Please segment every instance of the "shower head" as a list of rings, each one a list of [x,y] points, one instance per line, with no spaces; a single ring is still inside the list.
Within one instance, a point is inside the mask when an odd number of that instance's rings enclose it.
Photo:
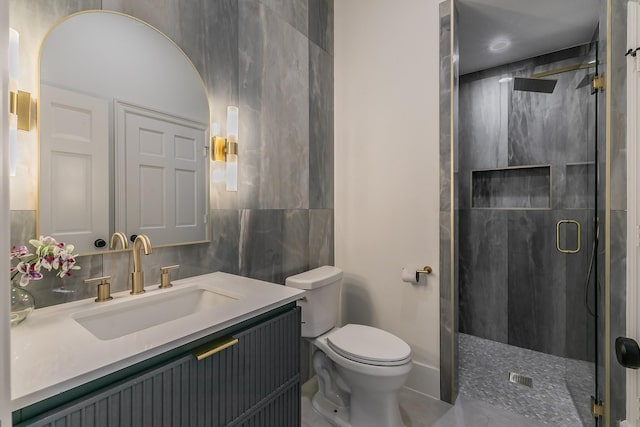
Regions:
[[[551,70],[534,74],[529,77],[514,77],[514,90],[529,92],[546,93],[552,93],[554,90],[558,79],[544,79],[544,77],[582,69],[591,68],[595,66],[594,61],[589,63],[586,63],[569,66]],[[581,81],[576,89],[584,86],[592,80],[585,81],[589,75]]]
[[[596,73],[590,73],[586,75],[585,76],[580,82],[577,86],[576,89],[577,89],[590,85],[594,78],[595,74]]]
[[[514,90],[521,91],[529,92],[546,93],[551,93],[554,91],[557,81],[556,79],[524,78],[526,77],[514,77]]]

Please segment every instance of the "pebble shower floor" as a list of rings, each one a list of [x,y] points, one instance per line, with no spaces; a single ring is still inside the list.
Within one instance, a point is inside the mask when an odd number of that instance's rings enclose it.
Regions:
[[[494,406],[515,412],[539,423],[559,427],[579,427],[593,425],[593,420],[589,412],[590,397],[594,389],[594,363],[564,358],[517,347],[464,334],[458,334],[459,350],[459,382],[461,395],[486,402]],[[532,378],[532,388],[509,381],[509,372],[514,372]]]

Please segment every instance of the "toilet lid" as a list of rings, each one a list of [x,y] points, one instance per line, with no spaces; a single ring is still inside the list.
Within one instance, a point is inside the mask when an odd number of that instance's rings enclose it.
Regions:
[[[411,356],[411,349],[408,344],[391,333],[369,326],[353,324],[349,324],[331,333],[327,338],[327,342],[330,348],[343,357],[362,363],[384,366],[394,366],[401,365],[409,361]]]

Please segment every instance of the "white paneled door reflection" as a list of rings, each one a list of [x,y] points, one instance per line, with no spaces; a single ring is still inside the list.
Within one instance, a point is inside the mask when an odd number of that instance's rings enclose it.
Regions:
[[[93,242],[97,239],[109,240],[109,117],[107,100],[43,84],[41,86],[42,98],[47,100],[41,107],[41,122],[39,202],[39,234],[50,235],[61,241],[73,243],[78,251],[85,252],[96,250]]]
[[[204,240],[206,223],[206,196],[205,185],[207,156],[205,151],[206,129],[190,121],[116,101],[116,163],[122,173],[116,173],[116,185],[119,201],[116,213],[116,228],[126,230],[129,235],[143,233],[148,235],[154,245],[171,243]]]

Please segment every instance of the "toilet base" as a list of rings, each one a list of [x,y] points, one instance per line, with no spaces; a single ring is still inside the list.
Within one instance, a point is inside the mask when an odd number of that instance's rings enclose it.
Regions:
[[[333,402],[323,396],[321,392],[316,392],[312,399],[312,407],[328,421],[335,426],[340,427],[352,427],[348,420],[349,415],[347,407],[337,405]]]

